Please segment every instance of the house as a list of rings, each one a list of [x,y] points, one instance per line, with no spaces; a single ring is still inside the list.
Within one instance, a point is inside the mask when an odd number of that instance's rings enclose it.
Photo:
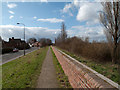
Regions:
[[[36,42],[32,45],[35,47],[41,47],[42,46],[40,42]]]
[[[28,46],[28,44],[24,41],[20,39],[14,39],[14,37],[11,38],[10,37],[8,42],[3,40],[2,43],[2,47],[4,48],[8,47],[13,48],[23,49],[25,44],[26,49]]]

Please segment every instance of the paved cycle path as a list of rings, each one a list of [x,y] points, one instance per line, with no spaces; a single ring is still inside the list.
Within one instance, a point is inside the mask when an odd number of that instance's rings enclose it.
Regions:
[[[52,53],[49,46],[49,49],[48,49],[46,57],[43,63],[40,75],[38,80],[37,87],[38,88],[58,88],[59,87],[58,84],[57,79],[56,72],[53,62],[53,61]]]

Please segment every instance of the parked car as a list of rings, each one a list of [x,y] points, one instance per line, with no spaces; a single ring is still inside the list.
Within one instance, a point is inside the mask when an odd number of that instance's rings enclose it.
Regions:
[[[15,49],[14,47],[13,52],[18,52],[20,50],[16,48]]]

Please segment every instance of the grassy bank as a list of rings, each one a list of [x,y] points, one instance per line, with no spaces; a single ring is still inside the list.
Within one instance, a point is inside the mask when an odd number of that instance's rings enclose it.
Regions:
[[[74,54],[62,49],[58,48],[59,49],[63,51],[64,52],[77,60],[82,63],[88,66],[94,70],[98,72],[107,77],[113,81],[119,84],[120,84],[120,75],[118,71],[118,69],[119,69],[117,64],[113,64],[112,62],[101,62],[97,61],[99,62],[90,59],[81,57],[82,56],[77,56]]]
[[[46,53],[48,49],[48,47],[46,48],[42,48],[38,50],[28,54],[25,56],[21,57],[17,59],[7,63],[3,65],[2,66],[2,88],[23,88],[30,87],[34,88],[36,85],[36,81],[38,77],[39,76],[43,61],[45,59]]]
[[[53,62],[56,69],[57,78],[59,83],[60,88],[72,88],[69,82],[68,78],[65,74],[62,68],[55,55],[52,49],[51,47],[51,49],[53,57]]]

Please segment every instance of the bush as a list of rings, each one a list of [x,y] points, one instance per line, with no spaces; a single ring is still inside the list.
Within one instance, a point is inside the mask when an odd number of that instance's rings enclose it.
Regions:
[[[110,61],[112,60],[110,50],[107,43],[105,42],[93,42],[91,43],[87,41],[77,37],[71,37],[73,38],[69,38],[64,42],[62,42],[58,44],[56,43],[57,46],[70,52],[75,54],[79,56],[81,56],[92,59],[98,61]]]
[[[13,50],[13,48],[9,47],[5,47],[7,48],[2,48],[2,54],[12,52]]]
[[[24,44],[21,45],[16,47],[17,48],[20,50],[23,50],[24,48]],[[25,49],[29,49],[30,48],[29,44],[25,44]]]

